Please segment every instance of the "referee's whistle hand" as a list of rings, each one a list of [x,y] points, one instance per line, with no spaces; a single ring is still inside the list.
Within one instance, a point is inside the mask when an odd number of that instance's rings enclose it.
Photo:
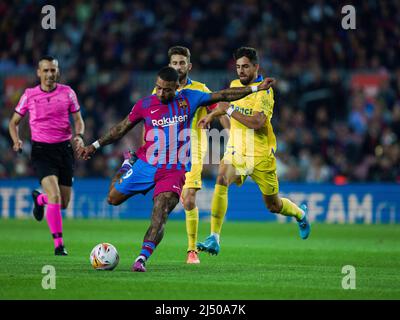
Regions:
[[[80,147],[84,147],[84,143],[82,138],[80,137],[75,137],[73,140],[75,145],[75,149],[78,153],[78,151]]]
[[[19,141],[13,144],[13,150],[16,152],[21,152],[19,151],[23,149],[22,148],[23,142],[21,140],[17,140]]]

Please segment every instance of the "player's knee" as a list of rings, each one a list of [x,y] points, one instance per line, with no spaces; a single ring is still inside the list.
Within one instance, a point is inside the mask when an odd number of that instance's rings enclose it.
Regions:
[[[115,206],[119,205],[121,202],[120,200],[115,197],[111,195],[110,194],[107,198],[108,205],[109,204]]]
[[[194,209],[195,207],[195,202],[194,200],[190,198],[186,198],[185,200],[184,198],[183,205],[185,210],[189,211]]]
[[[216,183],[220,185],[226,186],[228,185],[228,181],[227,177],[223,174],[220,174],[217,176]]]
[[[183,198],[183,206],[186,211],[189,211],[194,209],[195,207],[195,196],[189,193]]]
[[[168,215],[175,207],[178,204],[179,200],[178,196],[175,193],[171,192],[160,193],[155,199],[154,202],[154,211],[162,214],[162,216]]]

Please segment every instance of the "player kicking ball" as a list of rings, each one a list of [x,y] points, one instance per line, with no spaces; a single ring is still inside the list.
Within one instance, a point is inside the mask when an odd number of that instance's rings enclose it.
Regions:
[[[131,267],[133,272],[146,272],[145,264],[163,238],[166,224],[169,215],[178,203],[185,180],[185,173],[190,170],[190,129],[191,121],[199,107],[213,104],[220,101],[231,101],[240,99],[252,93],[250,87],[236,88],[231,88],[216,92],[207,93],[196,90],[184,89],[178,92],[179,84],[179,74],[173,67],[164,67],[158,73],[156,81],[156,94],[140,99],[133,107],[129,115],[122,121],[113,127],[102,137],[88,146],[79,148],[78,155],[87,161],[99,148],[112,143],[120,139],[130,131],[138,123],[144,119],[145,143],[136,153],[130,167],[111,187],[108,196],[108,202],[112,205],[119,205],[131,197],[139,193],[145,194],[153,188],[153,206],[150,225],[144,237],[141,251]],[[268,78],[258,85],[257,90],[268,90],[275,79]]]
[[[275,136],[271,123],[273,113],[274,101],[273,89],[271,88],[265,91],[256,92],[233,103],[228,109],[220,106],[198,122],[199,126],[205,128],[216,118],[227,113],[231,118],[231,129],[226,151],[220,165],[211,205],[211,235],[204,241],[197,244],[198,250],[208,252],[216,256],[220,250],[220,235],[223,222],[228,206],[228,187],[234,182],[239,186],[243,184],[248,175],[258,184],[267,208],[273,213],[294,217],[297,221],[301,239],[307,239],[311,229],[307,216],[307,208],[305,204],[298,206],[287,198],[282,198],[278,195],[279,187],[277,175],[275,154],[277,149]],[[263,81],[263,77],[258,74],[259,66],[257,53],[255,49],[247,47],[242,47],[235,51],[234,56],[236,63],[236,70],[239,78],[231,82],[231,88],[256,87]],[[255,130],[253,135],[249,134],[249,130]]]
[[[191,128],[192,132],[191,141],[191,169],[185,175],[185,183],[182,190],[181,201],[185,211],[186,229],[188,241],[186,263],[191,264],[199,264],[200,261],[196,247],[198,231],[199,217],[199,211],[196,202],[196,197],[197,193],[202,187],[202,180],[203,160],[207,152],[208,142],[205,132],[197,126],[198,121],[206,115],[208,110],[212,110],[217,107],[217,103],[212,105],[198,108],[193,118]],[[180,46],[173,46],[168,50],[169,66],[175,69],[179,75],[179,85],[178,92],[184,89],[188,89],[197,90],[210,93],[211,92],[205,84],[189,78],[189,73],[192,67],[190,49]],[[130,168],[132,160],[132,152],[126,151],[124,154],[124,161],[112,181],[111,184],[120,178],[126,167]],[[229,117],[220,117],[221,125],[225,128],[229,128]],[[157,92],[155,87],[152,94]]]

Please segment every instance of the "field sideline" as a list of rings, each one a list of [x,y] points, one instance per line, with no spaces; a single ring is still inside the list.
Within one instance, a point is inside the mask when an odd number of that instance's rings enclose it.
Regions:
[[[235,300],[244,299],[400,299],[400,225],[336,225],[314,224],[310,239],[304,241],[299,239],[297,226],[293,224],[228,222],[223,226],[221,251],[218,257],[200,253],[201,265],[185,265],[186,238],[184,221],[168,221],[165,238],[147,264],[148,273],[132,273],[129,268],[140,249],[142,238],[149,222],[140,220],[64,220],[64,233],[69,257],[55,257],[46,221],[39,223],[32,220],[0,220],[0,299],[170,299],[231,299]],[[112,272],[93,270],[89,262],[90,251],[98,242],[109,242],[117,246],[121,259],[118,267]],[[56,290],[44,290],[41,285],[43,276],[41,272],[44,265],[53,265],[56,270]],[[344,276],[341,272],[344,265],[353,265],[356,269],[356,290],[343,290],[341,284]],[[200,222],[200,241],[208,235],[209,223]]]

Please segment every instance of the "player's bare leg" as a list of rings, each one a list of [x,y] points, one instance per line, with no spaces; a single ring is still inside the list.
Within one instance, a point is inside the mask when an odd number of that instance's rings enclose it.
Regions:
[[[303,239],[307,239],[309,235],[311,227],[307,217],[307,207],[304,203],[299,207],[287,198],[280,198],[278,194],[274,194],[272,195],[263,195],[263,198],[266,205],[270,212],[287,216],[291,216],[296,218],[299,227],[300,237]]]
[[[151,223],[144,237],[142,249],[133,266],[132,267],[132,271],[144,272],[146,271],[145,264],[157,246],[161,241],[164,235],[165,226],[169,215],[179,202],[179,199],[177,194],[173,192],[164,192],[157,195],[154,199],[154,203],[152,212]]]
[[[240,175],[237,175],[236,169],[232,164],[222,161],[219,167],[219,172],[217,178],[211,206],[211,235],[203,242],[196,243],[199,251],[205,251],[216,256],[219,252],[220,248],[220,235],[224,218],[227,210],[228,202],[228,186],[240,178]]]
[[[193,188],[184,188],[182,194],[182,201],[185,212],[186,228],[188,239],[188,243],[187,258],[186,263],[191,264],[196,264],[200,263],[200,262],[196,248],[197,236],[198,233],[199,215],[198,209],[196,205],[196,194],[199,189]]]
[[[151,223],[145,235],[145,239],[152,241],[157,245],[160,243],[164,235],[165,224],[166,224],[169,215],[179,202],[179,199],[177,194],[173,192],[163,192],[156,196],[154,200],[153,210],[152,212]]]
[[[271,195],[263,195],[263,199],[266,205],[266,206],[270,212],[275,213],[277,214],[281,212],[283,205],[282,201],[278,194],[275,194]]]
[[[109,194],[110,194],[112,189],[113,189],[115,184],[122,176],[125,172],[121,172],[118,170],[115,174],[111,180],[109,188]]]
[[[110,190],[107,199],[108,203],[111,205],[117,206],[124,202],[132,196],[133,196],[133,194],[127,195],[124,194],[116,190],[116,189],[114,186],[115,182],[110,186]]]

